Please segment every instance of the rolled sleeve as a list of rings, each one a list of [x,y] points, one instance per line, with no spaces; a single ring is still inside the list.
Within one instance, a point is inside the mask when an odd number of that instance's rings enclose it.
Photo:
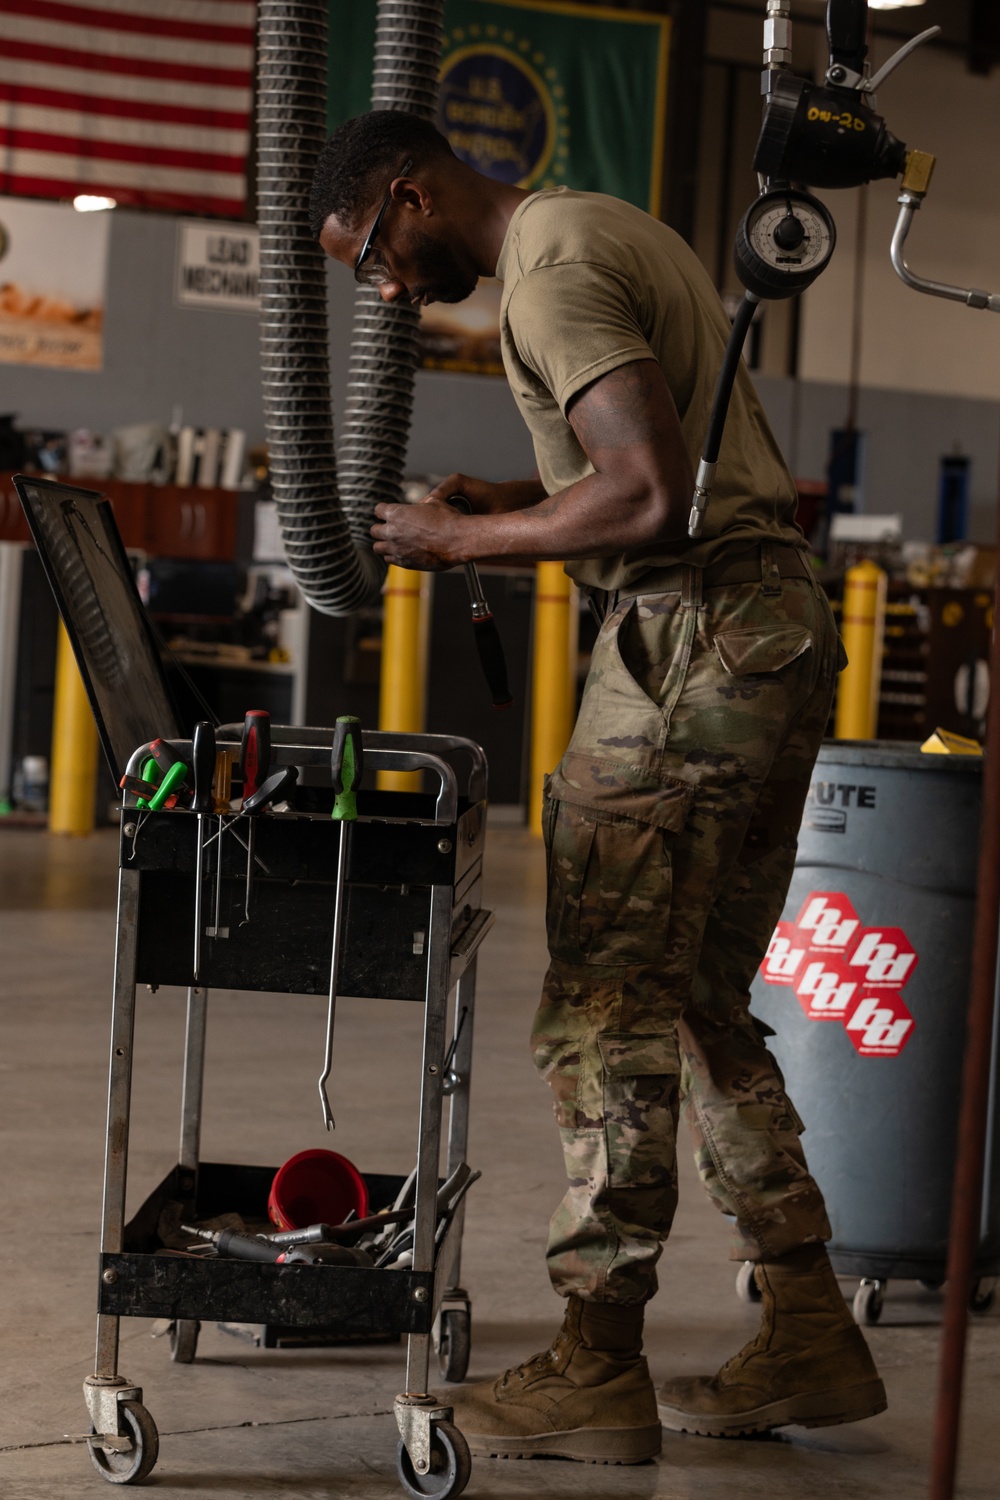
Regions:
[[[626,279],[602,266],[584,262],[538,267],[523,278],[513,291],[508,308],[508,325],[521,361],[554,397],[564,417],[571,399],[594,380],[620,366],[656,357],[643,333],[633,290]]]

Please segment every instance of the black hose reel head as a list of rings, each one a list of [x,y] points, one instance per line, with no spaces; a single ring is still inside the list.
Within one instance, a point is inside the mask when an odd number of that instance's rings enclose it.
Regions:
[[[829,63],[822,83],[792,73],[791,0],[767,0],[764,34],[764,115],[753,162],[762,190],[741,220],[734,244],[734,266],[746,293],[727,342],[696,478],[687,534],[694,540],[703,532],[732,391],[743,347],[756,305],[763,300],[778,300],[804,292],[828,266],[836,244],[836,228],[830,211],[808,188],[845,189],[905,173],[908,151],[873,108],[875,89],[912,51],[940,30],[934,27],[905,43],[872,78],[867,69],[868,0],[827,0]]]
[[[866,73],[868,0],[829,0],[827,15],[829,62],[824,81],[818,82],[796,76],[785,66],[770,66],[764,75],[764,115],[752,165],[764,184],[761,197],[749,208],[739,227],[734,248],[734,265],[742,283],[757,300],[775,300],[800,293],[813,283],[829,263],[835,244],[835,227],[829,211],[806,188],[845,189],[900,175],[905,169],[907,149],[874,110],[874,86],[908,55],[915,43],[902,48],[873,81]]]
[[[903,171],[907,147],[893,135],[859,88],[816,83],[785,73],[776,74],[766,99],[762,124],[752,168],[770,181],[794,182],[819,188],[844,189],[899,175]]]

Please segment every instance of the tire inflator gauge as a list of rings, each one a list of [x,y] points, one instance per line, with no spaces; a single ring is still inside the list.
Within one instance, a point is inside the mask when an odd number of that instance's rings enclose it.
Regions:
[[[929,187],[935,158],[908,148],[892,134],[874,108],[876,89],[916,48],[940,32],[933,26],[906,42],[872,78],[866,65],[868,0],[827,0],[829,64],[822,84],[792,74],[790,0],[767,0],[763,62],[764,115],[753,163],[762,190],[739,224],[734,247],[734,265],[746,292],[734,318],[717,383],[688,523],[688,536],[700,537],[714,481],[726,418],[745,340],[759,302],[801,294],[827,269],[836,244],[836,229],[831,213],[807,187],[842,189],[901,175],[900,211],[889,254],[897,274],[910,288],[1000,313],[1000,296],[916,277],[903,260],[903,248],[912,220]]]

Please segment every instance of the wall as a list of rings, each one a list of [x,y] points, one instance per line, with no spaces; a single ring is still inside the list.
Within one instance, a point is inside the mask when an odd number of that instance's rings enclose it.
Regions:
[[[910,58],[880,91],[878,103],[894,133],[911,146],[933,153],[938,158],[930,193],[915,218],[907,248],[907,261],[918,274],[972,288],[1000,289],[1000,70],[985,78],[969,74],[960,56],[927,46]],[[884,181],[868,187],[868,222],[862,261],[863,325],[860,368],[862,385],[912,391],[941,391],[983,399],[1000,399],[1000,316],[909,291],[896,277],[889,260],[889,245],[898,210],[895,185]],[[837,221],[838,247],[829,270],[804,297],[799,371],[806,380],[847,381],[850,355],[850,309],[854,283],[858,191],[822,193]],[[889,55],[889,43],[879,38],[873,48],[875,68]]]
[[[958,451],[971,457],[969,540],[994,545],[997,532],[998,483],[1000,479],[1000,402],[865,387],[859,392],[858,427],[867,434],[862,508],[869,513],[901,513],[906,539],[930,541],[935,538],[940,457]],[[831,430],[843,425],[848,397],[846,385],[758,376],[757,383],[774,431],[794,473],[800,478],[824,480]]]
[[[170,422],[174,405],[182,404],[185,421],[198,425],[247,427],[259,438],[261,425],[257,367],[257,323],[252,314],[185,309],[175,306],[173,294],[177,221],[171,217],[118,210],[112,212],[105,325],[104,368],[98,372],[58,370],[0,364],[0,410],[19,412],[22,425],[61,428],[88,427],[106,433],[111,427],[142,421]]]
[[[256,319],[246,313],[179,308],[173,298],[176,219],[115,209],[110,239],[104,368],[99,372],[77,372],[0,364],[0,412],[17,411],[23,426],[59,428],[89,427],[102,432],[124,424],[150,420],[169,424],[174,406],[181,404],[184,421],[196,425],[247,428],[252,443],[263,440]],[[533,472],[531,445],[503,378],[471,379],[428,371],[417,376],[410,454],[411,472],[443,474],[468,468],[490,479]],[[335,411],[343,407],[355,285],[346,270],[330,265],[331,360]]]
[[[957,446],[973,458],[972,536],[991,539],[1000,449],[1000,317],[910,293],[892,275],[887,248],[896,206],[893,186],[884,182],[870,188],[869,229],[864,264],[864,316],[859,423],[869,434],[866,489],[868,511],[902,511],[908,536],[930,538],[934,533],[939,458]],[[105,370],[92,374],[0,365],[0,411],[17,410],[26,425],[106,429],[129,421],[168,420],[176,403],[196,425],[245,426],[253,441],[262,439],[255,319],[245,314],[176,308],[173,298],[176,223],[169,217],[116,210],[112,218]],[[941,158],[930,196],[913,227],[911,260],[924,273],[1000,287],[1000,155],[988,151],[1000,118],[1000,72],[985,80],[968,74],[960,56],[937,47],[918,53],[884,88],[879,102],[897,132]],[[843,424],[847,406],[856,193],[827,194],[838,220],[839,245],[831,268],[804,299],[799,383],[771,373],[757,379],[793,470],[802,477],[823,478],[830,429]],[[427,372],[418,374],[408,464],[413,473],[443,474],[458,469],[497,479],[532,472],[531,443],[503,380]],[[335,411],[342,411],[353,302],[353,281],[341,268],[330,266],[331,352]],[[759,55],[760,18],[726,12],[712,14],[711,55],[745,62]],[[719,143],[708,131],[698,247],[714,272],[718,244]],[[753,192],[747,171],[755,114],[741,86],[739,159],[725,217],[737,216],[739,197]],[[797,63],[823,62],[821,27],[797,27]],[[722,102],[714,85],[708,92],[706,127],[717,119]],[[891,41],[875,39],[876,64],[890,52]]]

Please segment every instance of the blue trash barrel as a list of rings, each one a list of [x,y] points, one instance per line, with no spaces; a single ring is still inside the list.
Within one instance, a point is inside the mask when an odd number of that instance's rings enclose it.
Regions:
[[[752,990],[752,1011],[778,1033],[771,1042],[792,1099],[807,1126],[804,1143],[809,1164],[826,1197],[832,1228],[831,1257],[838,1273],[885,1280],[895,1277],[938,1283],[944,1280],[971,966],[983,762],[980,758],[922,754],[916,746],[894,742],[830,742],[821,748],[802,825],[794,875],[782,919]],[[1000,1267],[1000,1110],[991,1106],[978,1276],[994,1276]],[[990,1095],[996,1101],[996,1037]]]

